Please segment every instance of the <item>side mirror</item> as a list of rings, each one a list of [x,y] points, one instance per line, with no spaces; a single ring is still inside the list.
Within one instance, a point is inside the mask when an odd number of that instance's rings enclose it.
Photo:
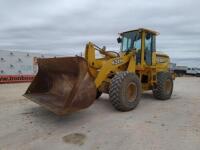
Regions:
[[[118,39],[117,37],[117,42],[120,43],[122,42],[122,38],[120,36]]]
[[[106,46],[103,46],[102,49],[104,51],[106,51]]]

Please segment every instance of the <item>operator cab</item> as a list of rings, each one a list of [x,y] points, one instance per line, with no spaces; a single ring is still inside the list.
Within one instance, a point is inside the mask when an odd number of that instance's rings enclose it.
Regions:
[[[142,58],[142,53],[144,50],[144,61],[145,61],[147,65],[152,65],[152,54],[155,50],[156,52],[156,35],[158,35],[158,33],[157,32],[146,29],[140,28],[140,29],[128,31],[126,32],[120,33],[120,37],[117,39],[118,43],[121,43],[121,52],[124,53],[124,52],[126,53],[130,51],[135,50],[136,54],[136,64],[141,64]]]

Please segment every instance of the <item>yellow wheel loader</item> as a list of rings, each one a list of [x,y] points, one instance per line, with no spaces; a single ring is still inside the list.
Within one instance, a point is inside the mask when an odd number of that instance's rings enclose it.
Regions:
[[[105,47],[101,48],[90,42],[86,46],[85,53],[85,57],[78,57],[46,58],[38,59],[38,73],[28,88],[24,96],[59,115],[62,115],[80,110],[88,107],[103,93],[109,93],[110,101],[115,108],[120,111],[129,111],[135,108],[138,104],[140,100],[141,94],[144,91],[152,90],[153,94],[156,99],[165,100],[170,99],[173,89],[173,74],[170,73],[169,68],[170,59],[168,55],[163,54],[156,52],[156,37],[158,33],[154,31],[142,28],[125,32],[119,34],[118,42],[121,46],[121,49],[119,53],[114,51],[107,51]],[[97,59],[95,54],[97,50],[103,57]]]

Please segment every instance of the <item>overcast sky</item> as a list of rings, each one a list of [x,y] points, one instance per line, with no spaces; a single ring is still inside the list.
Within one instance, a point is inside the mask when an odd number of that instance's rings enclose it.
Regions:
[[[9,50],[21,50],[63,54],[72,53],[77,53],[84,51],[85,45],[89,40],[101,46],[105,45],[110,50],[116,50],[120,48],[116,41],[119,32],[136,28],[143,27],[154,29],[160,32],[161,34],[157,39],[157,49],[167,52],[170,56],[175,58],[180,57],[200,57],[200,0],[134,0],[56,0],[0,0],[0,49]]]

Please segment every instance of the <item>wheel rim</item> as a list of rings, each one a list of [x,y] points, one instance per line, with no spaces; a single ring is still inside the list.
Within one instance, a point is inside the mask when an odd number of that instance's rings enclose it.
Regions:
[[[137,87],[135,83],[130,83],[128,86],[127,93],[128,101],[131,102],[135,101],[135,100],[137,96]]]
[[[166,79],[165,85],[165,89],[166,93],[170,94],[168,93],[170,93],[172,88],[172,84],[169,78],[167,81]]]

